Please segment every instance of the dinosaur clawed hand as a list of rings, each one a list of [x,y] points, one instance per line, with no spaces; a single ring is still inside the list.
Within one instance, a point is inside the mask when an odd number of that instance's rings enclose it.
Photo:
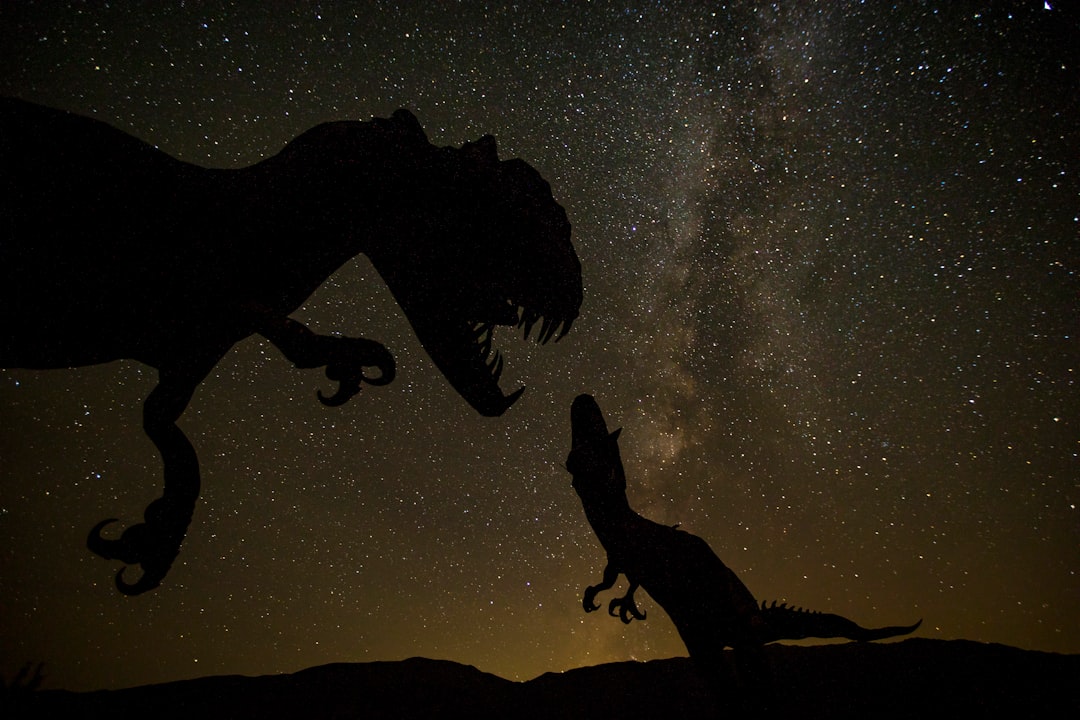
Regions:
[[[317,393],[320,401],[327,406],[340,406],[359,392],[363,381],[372,385],[386,385],[394,379],[396,372],[395,362],[391,353],[381,343],[363,338],[334,337],[322,339],[330,342],[327,353],[329,357],[325,358],[326,376],[330,379],[339,383],[338,389],[331,396],[325,396],[320,389]],[[364,373],[364,367],[376,367],[379,371],[379,375],[370,377]]]
[[[589,586],[585,589],[583,597],[583,607],[586,613],[598,610],[601,606],[595,602],[596,595],[602,590],[607,589],[608,586],[599,585],[595,586]]]
[[[623,597],[612,599],[609,604],[608,609],[609,615],[620,618],[624,624],[629,624],[634,619],[646,621],[646,613],[638,609],[634,600],[635,584]],[[600,605],[595,602],[595,597],[600,591],[608,589],[611,585],[602,583],[601,585],[589,586],[585,589],[583,597],[583,607],[586,612],[592,612],[600,609]]]
[[[177,556],[192,514],[171,509],[166,500],[158,499],[151,503],[145,513],[145,522],[127,528],[118,539],[106,539],[101,536],[101,530],[116,519],[112,518],[101,521],[90,531],[87,541],[88,549],[106,559],[120,560],[128,565],[141,565],[143,574],[135,583],[127,583],[123,577],[126,567],[119,570],[115,577],[115,584],[119,591],[126,595],[138,595],[158,587]]]
[[[629,624],[633,619],[646,620],[646,613],[638,609],[634,600],[633,591],[629,591],[624,597],[612,599],[609,604],[609,615],[615,617],[619,617],[624,624]]]

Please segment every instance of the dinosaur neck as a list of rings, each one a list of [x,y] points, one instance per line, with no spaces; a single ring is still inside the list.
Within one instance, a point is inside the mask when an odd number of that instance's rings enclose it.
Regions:
[[[596,498],[590,498],[584,495],[581,498],[587,519],[601,543],[607,550],[622,545],[637,525],[644,519],[631,508],[625,494]]]

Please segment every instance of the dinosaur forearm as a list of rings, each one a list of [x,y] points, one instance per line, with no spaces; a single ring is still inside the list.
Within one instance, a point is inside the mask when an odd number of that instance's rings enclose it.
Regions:
[[[340,383],[338,390],[328,398],[319,392],[319,398],[325,404],[334,406],[342,404],[358,392],[362,382],[377,385],[385,385],[392,381],[396,373],[394,358],[382,344],[369,339],[319,335],[297,321],[287,317],[274,317],[255,311],[257,331],[271,342],[299,369],[326,366],[326,377]],[[379,374],[373,377],[367,376],[363,370],[368,367],[378,368]]]
[[[279,317],[257,309],[254,313],[257,319],[255,326],[258,333],[274,344],[295,367],[302,369],[313,368],[320,365],[319,358],[326,353],[319,353],[319,336],[303,324],[288,317]]]

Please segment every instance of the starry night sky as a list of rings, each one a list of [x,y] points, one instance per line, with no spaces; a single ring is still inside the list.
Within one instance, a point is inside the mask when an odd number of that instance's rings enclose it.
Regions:
[[[406,11],[391,3],[3,3],[0,7],[0,92],[102,119],[186,161],[233,168],[259,161],[317,122],[415,112],[436,145],[458,145],[491,132],[503,157],[523,157],[539,170],[569,214],[586,284],[582,316],[562,343],[540,347],[505,332],[495,338],[506,359],[502,388],[529,387],[503,418],[481,418],[454,393],[423,352],[394,300],[362,256],[331,277],[296,316],[317,330],[378,338],[398,357],[399,379],[332,410],[314,396],[333,387],[318,371],[298,371],[259,337],[239,343],[201,387],[181,421],[201,460],[204,490],[179,558],[161,588],[140,598],[121,597],[111,583],[118,565],[88,553],[85,533],[106,516],[135,522],[161,487],[159,457],[141,429],[141,404],[157,373],[132,361],[66,371],[0,370],[0,675],[9,679],[25,661],[45,661],[48,687],[116,687],[212,674],[287,672],[328,663],[444,657],[516,680],[599,662],[686,654],[672,626],[651,598],[638,596],[650,619],[631,625],[580,610],[581,589],[598,580],[605,560],[562,465],[570,443],[569,406],[577,392],[592,392],[621,437],[632,505],[644,515],[703,536],[757,597],[841,613],[869,626],[925,621],[919,636],[996,642],[1046,651],[1080,653],[1080,346],[1080,176],[1080,22],[1053,2],[871,2],[859,3],[425,4]]]

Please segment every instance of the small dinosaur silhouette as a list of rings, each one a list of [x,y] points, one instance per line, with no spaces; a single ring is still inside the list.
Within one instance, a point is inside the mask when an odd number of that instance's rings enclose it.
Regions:
[[[911,633],[922,624],[866,629],[839,615],[807,611],[776,604],[758,603],[748,589],[700,537],[648,520],[631,509],[626,496],[626,480],[618,444],[621,428],[609,434],[600,408],[592,396],[583,394],[577,397],[571,407],[572,445],[566,464],[588,520],[608,555],[601,583],[585,589],[582,603],[586,613],[599,609],[595,595],[612,587],[620,574],[625,574],[630,585],[625,596],[609,601],[609,614],[627,622],[646,619],[646,613],[638,609],[633,593],[641,586],[669,614],[693,661],[714,677],[721,673],[724,647],[733,647],[737,672],[756,683],[769,675],[761,649],[764,644],[784,639],[841,637],[859,641],[870,641]]]
[[[526,338],[539,320],[538,342],[564,335],[577,315],[582,297],[580,265],[571,243],[569,221],[540,174],[520,159],[500,161],[491,135],[457,148],[431,146],[415,116],[402,109],[386,120],[328,122],[302,134],[274,156],[242,170],[207,169],[180,160],[99,121],[13,99],[0,99],[0,366],[43,369],[83,366],[129,357],[158,369],[160,381],[144,402],[143,427],[163,457],[165,493],[144,511],[145,522],[127,528],[118,540],[102,538],[103,520],[89,533],[88,547],[100,556],[142,566],[142,576],[129,584],[118,571],[115,584],[122,593],[138,594],[158,586],[175,559],[193,513],[200,482],[196,451],[176,424],[198,385],[235,343],[255,333],[267,338],[298,368],[322,367],[339,388],[321,402],[340,406],[367,384],[388,384],[395,376],[394,358],[383,345],[370,339],[319,335],[289,317],[341,264],[364,253],[390,288],[428,354],[459,394],[482,415],[499,416],[520,396],[523,388],[504,396],[498,385],[503,358],[491,348],[495,325],[524,326]]]

